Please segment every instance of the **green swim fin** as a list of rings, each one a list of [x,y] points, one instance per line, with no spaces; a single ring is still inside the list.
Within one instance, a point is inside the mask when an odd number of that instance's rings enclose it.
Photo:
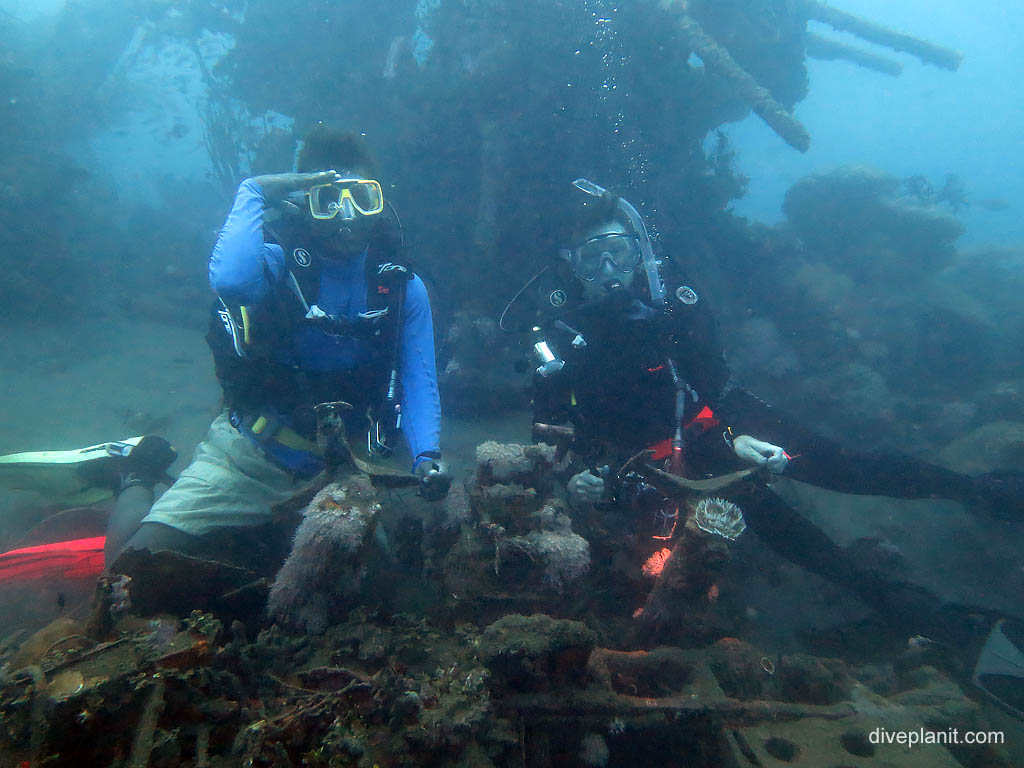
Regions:
[[[1020,718],[1024,718],[1024,622],[1015,619],[1001,618],[994,624],[982,648],[972,675],[972,683],[1003,707]]]
[[[88,505],[108,499],[114,495],[113,485],[110,481],[110,469],[113,461],[128,457],[133,449],[143,440],[143,435],[118,441],[108,442],[73,450],[24,452],[0,456],[0,487],[12,490],[34,491],[61,505]]]

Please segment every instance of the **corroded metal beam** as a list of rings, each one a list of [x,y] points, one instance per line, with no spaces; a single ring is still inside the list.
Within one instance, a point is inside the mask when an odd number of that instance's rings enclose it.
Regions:
[[[704,62],[708,70],[730,82],[739,96],[787,143],[804,153],[810,146],[810,135],[804,126],[741,66],[737,63],[728,50],[705,31],[699,21],[690,13],[688,0],[657,0],[659,7],[673,16],[686,43]],[[827,24],[840,31],[848,32],[867,41],[916,56],[922,62],[952,70],[958,69],[963,57],[962,53],[909,35],[824,4],[818,0],[803,0],[798,9],[807,19]],[[806,39],[807,55],[814,58],[851,60],[861,66],[895,76],[900,74],[902,67],[899,63],[864,50],[809,33]]]
[[[705,697],[688,693],[660,698],[646,698],[605,691],[585,691],[573,692],[559,691],[555,693],[525,694],[506,696],[495,700],[499,707],[517,714],[528,722],[583,720],[592,718],[605,721],[616,716],[631,717],[654,713],[669,715],[677,719],[699,717],[727,723],[732,727],[767,722],[775,723],[813,718],[835,720],[851,717],[857,713],[852,704],[845,702],[833,705],[810,705],[780,701],[756,700],[745,701],[721,696]]]
[[[884,46],[896,51],[909,53],[923,62],[954,71],[958,69],[963,59],[961,52],[940,46],[870,21],[858,16],[824,4],[818,0],[804,0],[805,13],[808,19],[830,25],[836,30],[850,33],[867,41]]]
[[[853,46],[808,32],[805,38],[805,50],[808,57],[823,60],[832,60],[839,59],[852,62],[862,67],[893,76],[899,76],[903,69],[902,64],[896,61]]]
[[[728,80],[742,99],[787,143],[802,152],[808,151],[811,139],[810,135],[804,126],[741,66],[735,60],[726,48],[713,39],[689,12],[687,0],[660,0],[661,8],[676,17],[678,28],[688,45],[703,61],[708,70]]]

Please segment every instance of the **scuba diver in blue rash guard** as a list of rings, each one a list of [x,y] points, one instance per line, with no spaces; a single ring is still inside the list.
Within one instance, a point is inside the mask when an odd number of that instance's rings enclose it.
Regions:
[[[171,550],[188,555],[211,555],[261,572],[273,505],[288,498],[324,466],[316,440],[315,405],[343,400],[354,407],[345,415],[347,435],[364,441],[369,454],[391,455],[399,431],[408,445],[423,496],[433,501],[446,495],[451,479],[439,449],[440,407],[436,377],[431,310],[424,283],[401,262],[401,232],[396,213],[386,203],[367,150],[359,139],[317,126],[303,142],[295,173],[260,176],[243,181],[210,258],[209,277],[216,296],[207,337],[226,404],[180,477],[152,507],[152,484],[133,485],[121,491],[107,531],[107,563],[127,549]]]
[[[615,511],[623,526],[645,525],[656,539],[671,539],[679,516],[675,505],[638,477],[615,472],[629,458],[646,449],[671,472],[695,478],[723,475],[754,463],[766,470],[723,492],[742,509],[750,527],[779,554],[854,592],[899,631],[928,636],[979,659],[975,675],[1011,678],[1015,711],[1024,710],[1024,654],[1015,649],[1010,663],[994,661],[1016,631],[1024,644],[1024,623],[998,618],[986,610],[946,605],[924,589],[889,580],[860,563],[770,489],[769,478],[783,472],[797,480],[843,492],[909,498],[945,497],[994,515],[1021,518],[1024,484],[1019,474],[967,476],[905,456],[868,453],[815,435],[731,381],[712,317],[698,289],[667,259],[655,257],[643,220],[631,204],[583,178],[573,184],[585,194],[584,212],[576,223],[572,247],[561,250],[558,260],[530,279],[508,304],[499,324],[506,331],[531,331],[537,361],[533,391],[535,435],[570,433],[574,457],[566,476],[570,505],[594,503]]]
[[[272,575],[287,556],[295,521],[274,520],[274,507],[305,487],[325,466],[317,439],[316,405],[345,401],[352,409],[331,408],[332,415],[343,417],[353,452],[365,459],[390,457],[404,435],[421,495],[430,502],[445,497],[452,481],[439,447],[440,417],[431,309],[424,283],[403,262],[401,225],[377,180],[370,154],[360,139],[318,126],[304,139],[295,172],[244,179],[209,260],[209,278],[215,294],[207,337],[226,406],[196,449],[190,465],[175,480],[166,472],[178,455],[165,439],[151,434],[68,451],[41,451],[0,456],[0,486],[40,491],[69,505],[86,504],[113,496],[116,500],[106,529],[104,560],[111,573],[131,573],[134,550],[170,551],[240,567],[260,575]],[[171,486],[154,504],[154,488],[159,482]]]

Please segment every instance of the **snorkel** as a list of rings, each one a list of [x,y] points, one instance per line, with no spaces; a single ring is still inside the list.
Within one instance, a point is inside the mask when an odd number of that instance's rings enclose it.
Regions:
[[[604,188],[584,178],[578,178],[572,182],[573,186],[586,194],[600,198],[613,198],[619,210],[625,215],[638,238],[642,260],[647,277],[652,305],[657,308],[664,303],[665,291],[658,266],[643,219],[632,204],[623,198],[615,196]]]

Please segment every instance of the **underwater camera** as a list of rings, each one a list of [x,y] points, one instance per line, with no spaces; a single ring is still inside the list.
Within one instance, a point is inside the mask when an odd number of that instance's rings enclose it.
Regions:
[[[646,482],[638,473],[630,472],[623,476],[616,500],[623,504],[628,504],[639,524],[647,526],[651,537],[662,541],[673,537],[679,516],[678,503],[666,497],[657,488]]]

